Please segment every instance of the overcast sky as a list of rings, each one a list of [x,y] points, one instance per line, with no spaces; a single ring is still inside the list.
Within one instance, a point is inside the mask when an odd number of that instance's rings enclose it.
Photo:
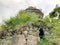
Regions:
[[[60,5],[60,0],[0,0],[0,23],[2,23],[2,20],[8,19],[10,16],[15,16],[20,9],[25,9],[29,6],[37,7],[38,9],[42,9],[42,13],[43,11],[44,15],[48,15],[49,11],[50,13],[56,5],[56,4]]]

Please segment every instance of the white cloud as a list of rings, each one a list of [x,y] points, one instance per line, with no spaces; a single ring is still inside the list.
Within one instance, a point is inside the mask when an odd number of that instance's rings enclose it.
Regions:
[[[20,9],[24,9],[28,7],[28,6],[32,6],[36,7],[40,9],[41,8],[45,15],[48,15],[49,12],[53,10],[53,8],[57,5],[55,4],[59,4],[60,6],[60,0],[56,1],[58,0],[0,0],[0,23],[1,23],[3,19],[7,19],[11,16],[15,16],[15,15],[18,11]]]

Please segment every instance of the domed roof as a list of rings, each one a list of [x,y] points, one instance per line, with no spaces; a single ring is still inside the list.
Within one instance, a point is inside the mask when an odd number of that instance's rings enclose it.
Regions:
[[[31,13],[35,13],[41,17],[39,18],[43,18],[43,14],[44,15],[41,10],[38,9],[34,7],[30,7],[26,9],[26,11]]]

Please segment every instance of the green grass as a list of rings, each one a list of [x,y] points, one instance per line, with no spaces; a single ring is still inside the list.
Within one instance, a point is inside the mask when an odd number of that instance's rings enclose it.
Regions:
[[[51,41],[47,38],[43,38],[45,39],[41,39],[38,41],[38,45],[52,45]]]

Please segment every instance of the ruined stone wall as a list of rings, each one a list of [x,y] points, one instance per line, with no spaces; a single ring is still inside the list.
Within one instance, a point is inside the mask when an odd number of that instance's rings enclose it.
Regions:
[[[18,34],[14,34],[13,36],[8,37],[5,39],[0,40],[0,44],[3,45],[39,45],[37,44],[39,35],[38,36],[39,32],[37,27],[33,27],[31,23],[27,23],[27,24],[23,26],[18,30]]]

